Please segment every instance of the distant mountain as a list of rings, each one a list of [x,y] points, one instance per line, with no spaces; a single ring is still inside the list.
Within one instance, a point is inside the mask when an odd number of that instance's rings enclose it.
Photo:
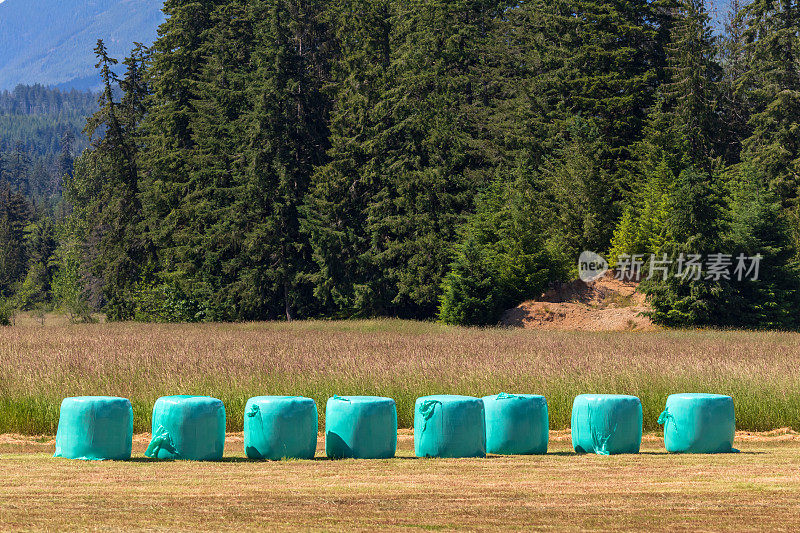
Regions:
[[[156,37],[156,29],[165,20],[161,8],[163,0],[5,0],[0,3],[0,90],[12,89],[18,84],[43,84],[65,89],[93,89],[98,85],[94,67],[95,62],[93,51],[98,38],[104,39],[111,55],[121,60],[130,50],[134,41],[150,44]]]

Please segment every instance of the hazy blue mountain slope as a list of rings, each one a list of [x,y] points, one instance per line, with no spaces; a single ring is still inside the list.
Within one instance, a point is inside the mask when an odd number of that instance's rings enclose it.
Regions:
[[[112,55],[121,59],[128,53],[134,41],[149,43],[155,39],[157,27],[165,19],[161,10],[162,0],[5,0],[0,5],[0,89],[11,89],[17,85],[38,83],[66,88],[91,88],[95,86],[93,49],[98,38],[104,39]]]

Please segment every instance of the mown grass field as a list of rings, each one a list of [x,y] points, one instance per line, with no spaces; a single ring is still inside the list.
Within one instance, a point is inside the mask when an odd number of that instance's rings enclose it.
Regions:
[[[567,434],[553,436],[547,456],[517,457],[491,456],[485,459],[414,459],[411,432],[403,431],[400,436],[398,458],[390,460],[301,461],[253,462],[243,460],[241,434],[228,437],[225,461],[216,463],[176,462],[156,463],[142,458],[147,436],[136,436],[133,462],[90,463],[52,458],[52,442],[0,441],[0,530],[63,531],[83,530],[122,531],[215,531],[378,530],[421,531],[439,530],[650,531],[796,531],[800,523],[800,442],[797,435],[735,442],[743,453],[716,455],[668,455],[656,435],[647,435],[641,455],[603,457],[574,455]]]
[[[400,427],[412,426],[414,399],[425,394],[454,393],[479,396],[501,392],[545,394],[549,402],[551,429],[568,428],[572,399],[581,392],[637,394],[643,402],[646,430],[658,430],[656,421],[668,394],[676,392],[714,392],[734,396],[738,429],[760,431],[783,427],[800,428],[800,334],[709,331],[665,331],[630,333],[604,333],[452,328],[435,324],[389,320],[368,321],[190,325],[102,324],[45,326],[29,325],[0,328],[0,433],[55,434],[61,399],[76,395],[118,395],[133,400],[136,432],[149,431],[152,403],[163,394],[205,394],[223,399],[227,409],[229,431],[241,431],[244,405],[249,396],[272,394],[301,394],[317,400],[323,425],[325,400],[334,394],[373,394],[393,397],[397,400]]]

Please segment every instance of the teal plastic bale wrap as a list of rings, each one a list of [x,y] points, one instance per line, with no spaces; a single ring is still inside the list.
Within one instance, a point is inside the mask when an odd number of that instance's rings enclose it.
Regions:
[[[131,456],[133,427],[133,413],[131,403],[128,399],[104,396],[66,397],[61,404],[54,457],[85,460],[129,460]]]
[[[584,394],[576,397],[573,403],[571,426],[573,447],[577,453],[595,453],[599,455],[608,455],[639,452],[642,438],[643,416],[641,401],[636,396],[599,394]]]
[[[162,397],[157,400],[154,406],[152,420],[152,440],[145,453],[147,457],[162,459],[197,460],[220,460],[223,456],[226,425],[225,407],[221,401],[213,397],[180,395]]]
[[[486,429],[486,453],[512,455],[522,455],[543,454],[547,453],[549,437],[549,423],[547,402],[544,396],[527,394],[510,394],[502,393],[497,395],[487,396],[482,399],[484,404]]]
[[[286,396],[261,396],[250,398],[245,406],[244,425],[244,444],[246,456],[252,459],[280,460],[285,458],[300,459],[313,459],[316,451],[318,424],[318,413],[316,404],[311,398]]]
[[[733,399],[728,396],[713,394],[686,393],[669,395],[665,409],[657,422],[664,425],[664,440],[667,451],[677,453],[729,453],[734,451],[733,444],[735,433],[735,416]]]
[[[414,435],[415,453],[417,457],[438,457],[445,458],[484,457],[486,453],[486,436],[484,403],[480,398],[454,395],[433,395],[416,399],[414,417]]]
[[[332,458],[381,459],[395,457],[397,442],[397,411],[395,401],[391,398],[371,396],[333,396],[327,400],[325,422],[325,449],[327,457]]]

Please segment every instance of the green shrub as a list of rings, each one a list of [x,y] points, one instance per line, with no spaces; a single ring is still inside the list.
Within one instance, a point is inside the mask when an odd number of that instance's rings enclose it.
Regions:
[[[12,325],[13,315],[14,311],[8,300],[0,298],[0,326],[8,326]]]
[[[511,187],[496,186],[480,199],[478,211],[462,229],[462,242],[456,246],[455,257],[443,282],[438,320],[452,325],[496,325],[504,311],[524,300],[540,296],[550,280],[563,278],[563,273],[547,248],[541,236],[538,214],[530,211],[533,204],[526,194],[528,187],[518,183]]]

